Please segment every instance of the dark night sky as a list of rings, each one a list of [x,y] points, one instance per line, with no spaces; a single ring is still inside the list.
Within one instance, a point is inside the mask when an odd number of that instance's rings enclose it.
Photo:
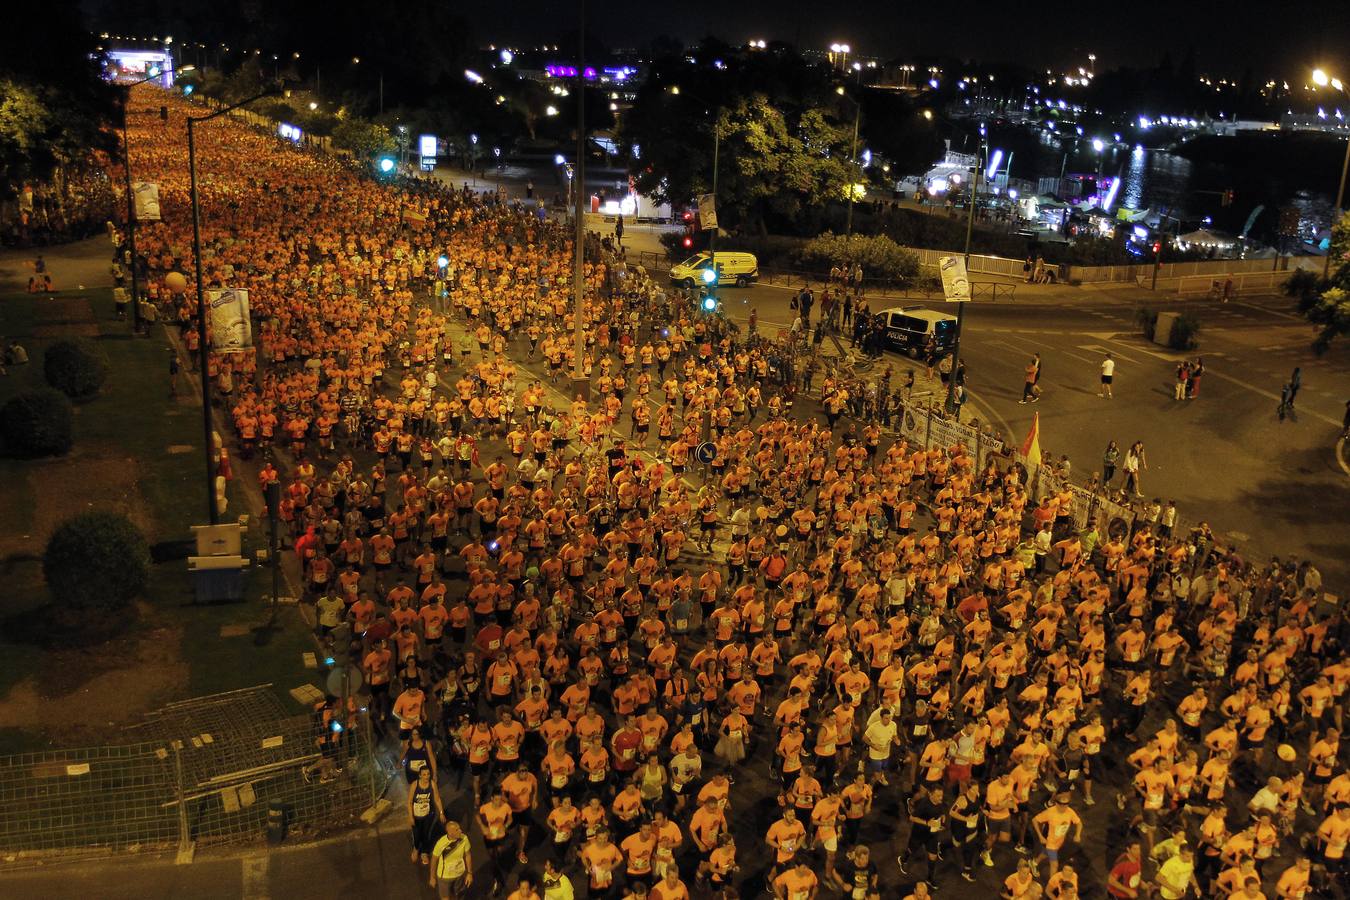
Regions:
[[[709,32],[733,44],[756,38],[785,40],[803,47],[824,47],[837,40],[879,58],[951,54],[987,61],[1007,60],[1035,65],[1080,64],[1088,52],[1096,52],[1098,68],[1155,64],[1166,49],[1176,58],[1194,44],[1199,70],[1236,76],[1249,63],[1261,72],[1291,77],[1315,62],[1343,71],[1350,67],[1350,1],[1324,0],[1296,7],[1288,0],[1258,3],[1181,0],[1177,2],[1071,2],[1056,0],[1026,3],[974,0],[958,3],[901,3],[894,0],[851,0],[843,3],[760,0],[686,0],[678,3],[590,0],[587,4],[588,30],[613,46],[632,46],[662,32],[692,43]],[[546,42],[576,20],[577,0],[507,0],[475,7],[470,19],[481,41]]]

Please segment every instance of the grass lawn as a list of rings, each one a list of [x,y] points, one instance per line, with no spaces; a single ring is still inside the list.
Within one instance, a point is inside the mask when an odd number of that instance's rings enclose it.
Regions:
[[[200,409],[189,383],[180,377],[180,400],[168,398],[169,342],[161,329],[148,339],[129,339],[130,324],[115,320],[110,289],[65,292],[55,299],[0,293],[0,339],[17,338],[32,361],[0,378],[0,405],[19,390],[43,385],[43,348],[62,337],[85,336],[97,341],[111,361],[111,373],[100,397],[76,407],[75,448],[66,460],[0,460],[0,619],[28,622],[50,604],[39,561],[47,538],[59,521],[88,508],[108,508],[127,513],[141,526],[151,544],[188,539],[191,525],[206,521]],[[301,654],[314,646],[294,606],[281,608],[275,629],[256,630],[268,617],[261,598],[271,585],[266,569],[251,573],[247,603],[196,605],[184,559],[157,562],[138,616],[125,632],[103,645],[45,648],[22,638],[23,627],[0,629],[0,752],[107,741],[121,723],[165,702],[269,682],[297,712],[301,710],[286,691],[317,676],[303,668]],[[231,488],[230,516],[249,508],[237,485]],[[246,545],[265,546],[265,532],[260,522],[246,538]],[[238,635],[222,638],[222,627]]]

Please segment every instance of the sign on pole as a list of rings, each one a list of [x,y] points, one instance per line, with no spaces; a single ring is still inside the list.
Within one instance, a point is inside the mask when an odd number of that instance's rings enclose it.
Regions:
[[[159,193],[158,183],[136,182],[133,187],[134,204],[136,219],[141,222],[157,222],[161,220]]]
[[[950,302],[964,302],[971,300],[971,291],[965,262],[962,257],[954,256],[943,256],[938,259],[945,299]]]
[[[696,448],[695,455],[697,460],[702,464],[709,464],[716,458],[716,448],[715,444],[709,441],[701,442]]]
[[[211,340],[211,349],[216,352],[226,353],[245,352],[253,348],[248,296],[248,290],[225,289],[207,291],[207,300],[210,312]]]
[[[715,198],[713,194],[699,195],[697,202],[700,224],[702,230],[716,230],[718,226]]]

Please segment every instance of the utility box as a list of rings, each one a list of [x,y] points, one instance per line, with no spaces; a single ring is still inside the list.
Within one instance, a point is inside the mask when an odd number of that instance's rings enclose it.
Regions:
[[[1176,312],[1158,312],[1153,334],[1153,342],[1164,347],[1170,346],[1170,342],[1174,326],[1180,315]]]

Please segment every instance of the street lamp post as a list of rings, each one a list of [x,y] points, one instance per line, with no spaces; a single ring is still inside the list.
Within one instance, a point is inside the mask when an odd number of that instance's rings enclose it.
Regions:
[[[1350,139],[1347,139],[1346,151],[1343,161],[1335,205],[1333,210],[1328,248],[1324,261],[1323,281],[1329,279],[1331,256],[1330,239],[1343,206],[1347,175],[1350,171]],[[1315,69],[1312,75],[1314,83],[1320,86],[1331,86],[1350,99],[1350,93],[1346,89],[1341,79],[1329,76],[1322,69]]]
[[[956,402],[956,389],[960,364],[959,352],[965,309],[969,301],[957,303],[957,314],[951,358],[952,362],[948,383],[946,406],[949,413],[959,416],[959,409]],[[970,263],[974,216],[977,194],[977,187],[983,161],[977,157],[976,164],[970,171],[971,187],[964,255],[964,261],[968,280],[970,271]],[[982,141],[981,150],[986,146]]]
[[[214,431],[211,414],[209,368],[210,344],[208,339],[200,229],[200,216],[195,151],[195,125],[213,119],[263,98],[277,94],[276,88],[268,90],[204,116],[187,118],[191,208],[193,232],[193,248],[197,302],[197,319],[204,443],[204,454],[209,521],[211,525],[219,524],[219,512],[215,495],[216,466],[212,458]]]
[[[853,104],[855,111],[852,133],[852,139],[850,155],[850,166],[857,166],[857,147],[859,132],[861,105],[859,101],[849,95],[842,85],[836,88],[836,93],[848,100]],[[854,185],[851,181],[848,185],[848,203],[846,219],[846,240],[851,238],[854,202]]]
[[[126,215],[131,288],[130,302],[132,311],[133,335],[140,332],[139,287],[135,238],[136,220],[129,151],[128,120],[128,106],[130,102],[132,88],[157,78],[161,75],[157,69],[151,74],[127,85],[121,112],[121,126],[124,154],[124,168],[127,209]],[[184,73],[196,70],[195,66],[185,66],[177,72]]]
[[[584,101],[585,91],[585,57],[584,53],[585,13],[585,0],[579,0],[577,87],[576,177],[574,191],[575,243],[574,276],[574,351],[573,394],[589,400],[589,380],[584,367],[585,343],[585,286],[584,273],[585,251],[585,224],[583,206],[585,190],[585,167],[586,149]]]

